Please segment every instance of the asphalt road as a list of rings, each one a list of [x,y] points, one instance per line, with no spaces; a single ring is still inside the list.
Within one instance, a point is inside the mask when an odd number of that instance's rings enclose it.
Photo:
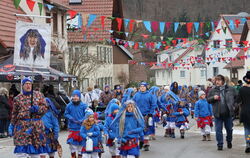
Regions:
[[[184,140],[179,138],[179,133],[176,129],[176,139],[170,138],[166,138],[162,136],[164,132],[163,128],[159,126],[157,129],[156,140],[149,142],[151,143],[150,150],[146,152],[142,151],[141,157],[144,158],[203,158],[249,158],[250,156],[244,153],[245,145],[244,140],[243,131],[242,127],[234,127],[234,133],[233,148],[228,150],[225,146],[223,151],[217,151],[215,138],[213,133],[211,142],[205,142],[201,141],[201,136],[199,132],[194,123],[191,123],[191,129],[187,132]],[[14,148],[11,137],[4,139],[0,139],[0,158],[14,158],[15,156],[13,153]],[[68,146],[66,143],[67,133],[66,131],[62,131],[60,134],[59,140],[63,147],[63,158],[70,158],[70,154]],[[108,152],[108,150],[106,150],[102,157],[107,158],[111,157]]]

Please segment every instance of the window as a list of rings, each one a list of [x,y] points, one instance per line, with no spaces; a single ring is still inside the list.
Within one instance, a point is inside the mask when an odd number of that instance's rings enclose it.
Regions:
[[[180,71],[180,77],[184,78],[185,76],[185,71]]]
[[[53,13],[53,34],[58,34],[58,24],[57,13]]]
[[[213,41],[214,45],[214,48],[220,48],[220,41],[219,40],[215,40]]]
[[[213,67],[213,76],[217,76],[219,74],[219,70],[218,67]]]
[[[51,23],[51,18],[46,18],[46,23]],[[47,12],[46,11],[46,16],[51,16],[51,14]]]
[[[232,48],[232,39],[226,39],[226,43],[225,41],[226,45],[226,48]]]
[[[69,0],[69,4],[81,4],[82,2],[82,0]]]
[[[97,56],[98,60],[100,60],[106,63],[112,63],[112,48],[107,47],[103,46],[97,46]]]
[[[206,71],[204,70],[200,70],[200,74],[202,75],[200,75],[203,79],[205,77],[206,73]]]
[[[159,71],[156,70],[156,77],[159,77]]]
[[[171,54],[169,57],[169,62],[172,62],[173,58]]]

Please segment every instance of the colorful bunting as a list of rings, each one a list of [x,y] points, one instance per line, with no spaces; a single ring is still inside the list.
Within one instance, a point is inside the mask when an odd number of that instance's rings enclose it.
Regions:
[[[199,27],[200,23],[199,22],[195,22],[193,23],[194,25],[195,31],[198,32],[199,31]]]
[[[122,20],[124,19],[121,18],[116,18],[116,19],[118,26],[118,31],[121,31],[122,24]]]
[[[191,34],[193,26],[193,22],[189,22],[185,25],[187,26],[187,30],[188,34]]]
[[[67,11],[70,16],[70,19],[72,19],[76,16],[77,12],[73,10],[69,10]]]
[[[124,19],[125,28],[127,28],[128,25],[130,21],[130,19]]]
[[[45,6],[49,9],[47,10],[52,11],[50,10],[54,8],[54,6],[49,4],[45,4]]]
[[[26,0],[26,2],[30,10],[33,11],[34,5],[35,5],[35,1],[31,0]]]
[[[146,29],[150,32],[152,32],[151,28],[151,24],[150,21],[143,21],[143,23]]]
[[[152,21],[151,24],[151,26],[154,32],[157,32],[159,27],[159,23],[156,21]]]
[[[16,9],[18,9],[19,5],[21,1],[22,0],[15,0],[13,1]]]
[[[130,20],[129,25],[129,31],[132,32],[133,32],[133,29],[135,20]]]
[[[106,16],[102,16],[100,17],[101,19],[101,24],[103,31],[104,29],[104,25]]]
[[[171,27],[171,22],[166,22],[166,27],[167,31],[169,31]]]
[[[40,15],[42,15],[43,4],[39,2],[38,3],[39,11]]]
[[[93,23],[97,16],[96,14],[90,14],[89,17],[87,27],[90,27],[92,23]]]
[[[176,32],[178,28],[180,23],[179,22],[175,22],[174,25],[174,32]]]

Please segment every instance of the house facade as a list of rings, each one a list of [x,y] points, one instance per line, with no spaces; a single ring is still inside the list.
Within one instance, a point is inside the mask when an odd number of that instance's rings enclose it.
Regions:
[[[229,77],[231,81],[232,80],[237,81],[241,73],[241,65],[240,67],[236,67],[232,65],[233,61],[233,57],[234,59],[239,53],[239,49],[233,49],[239,47],[239,44],[244,24],[244,19],[249,15],[246,13],[240,13],[236,15],[221,15],[218,25],[215,30],[212,34],[208,43],[206,50],[206,63],[208,63],[207,70],[208,78],[211,78],[219,74]],[[237,19],[240,20],[240,25],[239,23],[238,27],[229,25],[229,22]]]
[[[206,65],[201,62],[197,62],[191,66],[190,61],[193,60],[198,60],[202,61],[203,60],[201,56],[203,52],[204,48],[202,45],[201,47],[197,45],[197,41],[193,41],[185,44],[179,44],[180,48],[176,48],[171,50],[166,50],[162,52],[160,52],[157,56],[157,63],[161,63],[162,64],[157,64],[150,68],[155,71],[155,73],[156,85],[161,86],[165,85],[169,85],[175,81],[180,85],[205,85],[207,78],[206,69]],[[199,48],[195,49],[194,48],[195,44]]]

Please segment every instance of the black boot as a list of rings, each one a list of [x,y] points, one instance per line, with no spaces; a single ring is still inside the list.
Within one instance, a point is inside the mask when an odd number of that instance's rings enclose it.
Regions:
[[[140,149],[142,149],[144,144],[144,142],[142,141],[140,141],[139,144]]]
[[[230,149],[232,148],[232,143],[230,142],[227,143],[227,148]]]
[[[247,143],[246,150],[245,148],[245,153],[250,153],[250,143]]]
[[[171,136],[169,137],[174,138],[175,138],[175,129],[171,129]]]
[[[222,151],[223,150],[223,146],[216,146],[218,147],[217,150]]]
[[[185,131],[184,130],[180,130],[181,138],[182,139],[184,139]]]
[[[144,145],[144,151],[149,151],[149,145]]]
[[[209,134],[205,135],[207,136],[207,141],[211,141],[211,135]]]
[[[203,137],[202,141],[206,141],[206,135],[203,135]]]

